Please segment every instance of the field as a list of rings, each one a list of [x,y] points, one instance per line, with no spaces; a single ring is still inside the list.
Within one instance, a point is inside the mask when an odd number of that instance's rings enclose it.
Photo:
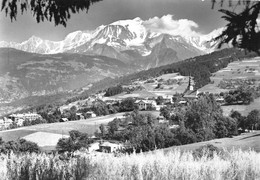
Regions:
[[[103,100],[116,99],[122,99],[134,97],[147,98],[156,97],[157,95],[146,90],[138,90],[140,91],[135,91],[129,94],[125,93],[125,92],[114,96],[108,97],[104,97]]]
[[[256,132],[246,133],[242,134],[238,136],[234,136],[233,138],[227,138],[215,139],[208,141],[190,144],[179,146],[172,147],[164,149],[163,151],[166,152],[170,151],[174,149],[179,149],[183,151],[191,150],[191,151],[196,149],[200,147],[201,146],[208,144],[211,144],[217,147],[222,148],[229,150],[235,149],[235,150],[239,149],[244,150],[248,150],[250,149],[260,153],[260,131],[254,131]]]
[[[260,84],[260,57],[255,57],[255,58],[232,62],[233,63],[229,63],[227,67],[214,73],[211,78],[211,81],[215,83],[209,84],[199,89],[200,92],[221,93],[220,92],[227,91],[230,89],[221,89],[219,86],[220,82],[224,79],[232,79],[236,80],[239,79],[243,80],[248,79],[254,79],[256,80],[256,84]]]
[[[59,138],[57,138],[57,136],[61,137],[69,134],[69,131],[74,130],[79,130],[77,131],[88,133],[89,135],[93,135],[95,131],[99,129],[99,125],[103,123],[105,124],[117,117],[119,118],[123,116],[124,113],[118,113],[116,114],[99,117],[83,120],[58,123],[44,124],[40,124],[32,126],[23,127],[4,131],[0,131],[0,137],[2,137],[4,141],[16,140],[20,138],[26,137],[26,139],[30,140],[40,145],[44,150],[44,146],[48,147],[49,150],[51,145],[52,146],[57,143]],[[55,142],[53,141],[55,138]]]
[[[188,83],[189,77],[185,76],[181,76],[176,73],[168,73],[170,74],[165,74],[155,78],[152,78],[147,81],[135,81],[134,85],[143,87],[144,89],[142,90],[138,90],[134,91],[129,94],[125,92],[114,96],[108,97],[104,97],[103,100],[116,99],[123,99],[131,97],[142,98],[151,98],[161,96],[165,97],[166,96],[171,96],[176,93],[183,93],[187,87]],[[160,88],[157,88],[158,84],[161,84]],[[152,82],[147,82],[150,81]]]
[[[157,96],[161,96],[172,95],[176,93],[183,93],[187,87],[188,85],[188,80],[189,78],[185,76],[181,76],[177,74],[179,73],[172,73],[168,74],[165,74],[158,77],[152,79],[156,82],[152,83],[147,83],[143,84],[146,90],[157,95]],[[161,86],[160,88],[156,88],[157,84],[161,84]],[[168,82],[172,81],[176,81],[175,82],[167,83],[168,80]]]
[[[58,155],[34,154],[28,154],[18,155],[14,154],[6,155],[0,155],[0,175],[2,180],[17,179],[37,179],[41,180],[46,179],[55,179],[59,180],[72,179],[81,179],[114,180],[122,179],[123,180],[145,180],[152,179],[156,180],[173,179],[200,180],[245,179],[255,180],[260,179],[260,154],[253,151],[243,151],[237,150],[220,154],[215,154],[211,155],[206,152],[200,157],[193,156],[192,152],[182,152],[179,150],[174,150],[167,153],[160,152],[156,152],[153,154],[143,154],[119,155],[115,157],[113,154],[104,154],[102,153],[93,155],[82,152],[77,153],[76,157],[71,157],[66,160]]]
[[[255,102],[253,102],[248,105],[233,105],[225,106],[221,106],[223,110],[223,114],[227,116],[228,116],[231,111],[231,110],[235,110],[241,113],[242,115],[247,116],[249,112],[255,109],[256,109],[260,110],[260,98],[258,98],[253,101]]]
[[[246,59],[229,63],[227,67],[216,72],[212,74],[211,79],[212,83],[209,84],[197,90],[200,92],[218,93],[228,91],[231,89],[229,88],[221,88],[220,83],[227,80],[242,80],[240,81],[250,80],[254,79],[255,85],[260,84],[260,57],[256,57],[251,59]],[[134,92],[130,94],[122,94],[115,96],[116,98],[137,97],[144,97],[142,98],[161,96],[172,95],[176,93],[183,93],[188,85],[188,76],[181,76],[177,73],[171,73],[169,74],[165,74],[155,78],[149,79],[150,82],[144,81],[140,81],[134,82],[144,87],[144,90],[140,92]],[[234,88],[239,84],[234,84]],[[159,88],[156,85],[161,84]]]

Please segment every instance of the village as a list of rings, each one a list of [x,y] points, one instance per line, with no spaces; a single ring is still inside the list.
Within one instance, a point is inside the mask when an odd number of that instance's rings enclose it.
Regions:
[[[92,95],[86,99],[73,102],[59,107],[59,110],[61,114],[74,107],[78,110],[85,107],[91,107],[94,101],[103,101],[107,105],[113,105],[121,103],[124,99],[128,98],[132,98],[136,107],[141,111],[160,111],[161,108],[171,104],[187,105],[189,100],[197,99],[200,92],[194,89],[194,83],[191,76],[190,78],[189,76],[187,88],[184,90],[183,94],[169,94],[169,92],[162,95],[159,92],[159,96],[156,94],[150,95],[149,97],[145,96],[140,96],[139,94],[135,94],[135,90],[132,94],[128,89],[136,89],[136,87],[140,87],[140,84],[145,83],[150,81],[148,80],[137,84],[133,83],[133,85],[124,86],[124,88],[128,90],[123,96],[104,97],[105,92]],[[13,128],[18,127],[24,126],[24,122],[27,121],[32,122],[38,120],[42,120],[43,117],[35,111],[33,112],[19,113],[15,114],[11,114],[7,116],[0,119],[0,129],[2,130],[10,128],[13,126]],[[92,118],[99,116],[92,111],[88,111],[83,113],[77,111],[76,114],[75,119],[69,119],[66,117],[62,117],[57,121],[64,122],[76,120],[80,120]],[[225,98],[221,97],[216,99],[219,103],[224,103],[224,99]]]
[[[154,123],[158,125],[162,125],[166,126],[170,129],[178,128],[179,124],[174,124],[163,114],[162,109],[168,106],[183,107],[187,106],[189,102],[196,101],[202,93],[195,89],[193,78],[191,76],[181,80],[184,81],[183,86],[186,86],[183,93],[177,93],[170,95],[171,89],[164,94],[163,94],[155,87],[162,86],[162,80],[156,85],[154,80],[147,80],[140,83],[133,83],[133,85],[125,86],[126,92],[120,93],[124,95],[117,95],[106,97],[104,92],[93,95],[84,100],[79,100],[59,107],[57,111],[61,114],[60,118],[55,122],[58,123],[75,122],[75,123],[84,121],[89,122],[99,117],[106,116],[101,114],[96,114],[91,107],[95,105],[96,102],[102,102],[106,106],[120,106],[124,101],[131,100],[133,106],[131,110],[136,109],[143,114],[147,114],[149,113],[153,115],[155,119]],[[0,128],[3,130],[17,128],[24,126],[29,126],[38,124],[47,123],[41,115],[36,112],[23,113],[11,114],[0,120]],[[105,140],[92,134],[89,138],[94,142],[88,145],[88,152],[100,151],[101,152],[116,152],[131,148],[129,142],[121,142],[113,139]],[[121,132],[127,129],[132,123],[129,119],[130,112],[127,110],[119,111],[125,113],[125,114],[118,116],[116,111],[114,118],[102,125],[106,130],[109,128],[107,124],[113,120],[120,119],[121,124],[116,130],[117,132]],[[152,81],[155,90],[160,93],[158,95],[146,97],[143,97],[139,95],[135,95],[137,89],[141,89],[140,84],[152,85],[148,83]],[[221,105],[225,103],[224,97],[217,95],[216,101]],[[52,136],[58,142],[60,138],[69,137],[67,134],[62,136]],[[73,117],[66,117],[66,114],[71,111],[75,112]],[[128,91],[132,88],[135,91]],[[174,112],[173,110],[170,114],[171,116]],[[85,111],[80,110],[85,108]],[[29,137],[27,140],[31,140]]]

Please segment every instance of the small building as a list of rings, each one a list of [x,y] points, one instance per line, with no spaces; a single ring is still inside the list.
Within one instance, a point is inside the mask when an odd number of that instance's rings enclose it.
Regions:
[[[155,108],[156,111],[160,111],[161,108],[166,107],[166,105],[156,105]]]
[[[153,100],[136,100],[135,103],[138,107],[139,110],[148,110],[152,108],[156,108],[156,102]]]
[[[187,101],[182,100],[177,103],[184,105],[187,105]]]
[[[0,128],[1,130],[5,128],[5,123],[3,119],[0,119]]]
[[[89,144],[88,151],[89,153],[92,152],[99,150],[100,146],[99,147],[100,143],[99,142],[96,142]]]
[[[85,119],[83,115],[81,114],[83,113],[76,113],[76,118],[79,120]]]
[[[223,104],[225,104],[225,99],[222,97],[218,97],[220,98],[216,98],[216,102],[222,105]]]
[[[13,114],[8,117],[13,121],[17,123],[18,120],[21,119],[26,120],[33,121],[37,119],[42,119],[41,115],[40,115],[36,113],[25,113],[21,114]]]
[[[113,105],[121,103],[120,102],[120,100],[116,99],[108,99],[104,101],[106,102],[105,103],[108,105]]]
[[[68,118],[62,118],[61,117],[60,122],[65,122],[69,121]]]
[[[88,118],[92,118],[97,116],[93,111],[89,111],[85,113],[86,117]]]
[[[5,129],[8,128],[12,123],[13,125],[13,121],[10,119],[5,117],[2,119],[0,119],[0,127],[1,129]]]
[[[169,129],[177,129],[181,126],[177,125],[173,125],[169,126]]]
[[[102,152],[109,152],[107,153],[116,152],[118,150],[123,149],[123,145],[120,143],[113,143],[106,141],[107,142],[103,142],[99,144],[99,150]]]
[[[168,104],[168,103],[172,104],[173,102],[172,94],[171,96],[169,95],[165,95],[167,96],[163,96],[163,104]]]
[[[23,126],[23,122],[26,120],[23,119],[18,119],[16,122],[17,126]]]

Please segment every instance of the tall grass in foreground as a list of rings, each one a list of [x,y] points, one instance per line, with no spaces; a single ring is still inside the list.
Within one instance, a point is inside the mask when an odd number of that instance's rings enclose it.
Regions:
[[[181,153],[178,149],[171,152],[166,154],[162,152],[156,152],[153,154],[141,154],[123,155],[119,157],[115,157],[110,154],[89,155],[81,153],[76,157],[65,160],[61,160],[59,156],[42,154],[30,154],[18,155],[14,154],[6,155],[0,155],[0,179],[7,180],[17,179],[22,180],[29,180],[64,179],[68,180],[85,179],[98,179],[102,180],[125,179],[131,179],[135,180],[140,179],[148,180],[153,179],[166,179],[170,180],[175,179],[209,180],[230,179],[260,179],[260,154],[253,151],[246,151],[244,152],[239,150],[225,153],[221,155],[215,154],[209,158],[206,154],[199,158],[194,157],[191,152],[187,152]]]

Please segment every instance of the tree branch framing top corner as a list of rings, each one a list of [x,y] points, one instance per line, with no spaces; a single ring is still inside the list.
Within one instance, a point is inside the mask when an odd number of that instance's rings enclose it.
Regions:
[[[11,21],[16,20],[18,12],[19,6],[20,5],[21,14],[26,11],[31,11],[33,17],[35,17],[35,18],[38,23],[46,21],[50,21],[50,22],[54,21],[55,26],[60,25],[62,25],[66,27],[67,23],[71,16],[71,14],[79,13],[80,11],[84,11],[88,12],[90,5],[97,2],[101,1],[103,0],[3,0],[2,2],[1,11],[4,11],[6,15],[10,17]]]

